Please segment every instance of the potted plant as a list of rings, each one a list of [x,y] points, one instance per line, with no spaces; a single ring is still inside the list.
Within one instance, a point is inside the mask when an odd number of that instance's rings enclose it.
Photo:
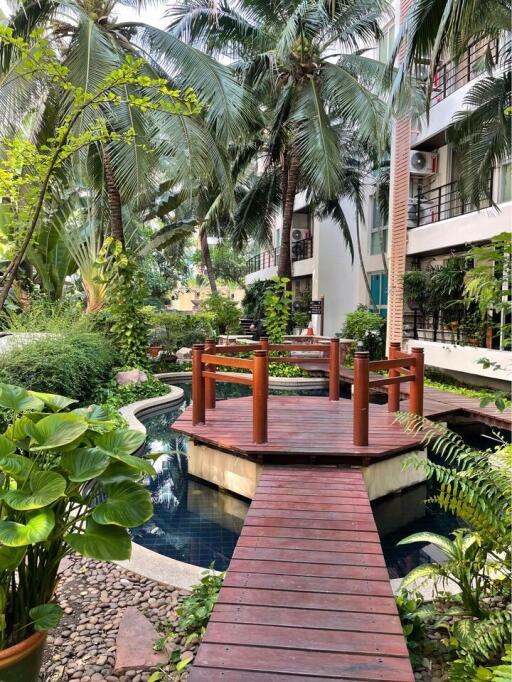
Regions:
[[[153,515],[150,494],[141,483],[142,479],[155,473],[151,462],[132,454],[144,441],[143,433],[116,427],[102,407],[69,409],[75,401],[61,396],[39,393],[8,384],[0,384],[0,419],[4,427],[0,436],[0,677],[3,682],[35,682],[38,678],[47,630],[57,625],[63,613],[55,598],[59,564],[63,557],[73,552],[102,561],[129,559],[131,551],[131,540],[127,529],[143,524]]]
[[[404,273],[403,282],[403,293],[405,302],[412,310],[417,309],[424,315],[428,313],[430,308],[431,286],[431,270],[412,270]]]
[[[466,313],[460,324],[460,331],[464,342],[471,346],[482,346],[482,340],[487,328],[487,324],[480,317],[478,313]]]
[[[150,338],[150,343],[148,353],[151,359],[157,359],[164,349],[163,343],[165,336],[165,328],[158,328],[152,331]]]

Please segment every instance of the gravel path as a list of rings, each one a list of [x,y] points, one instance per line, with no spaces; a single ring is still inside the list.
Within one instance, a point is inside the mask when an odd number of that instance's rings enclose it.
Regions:
[[[116,638],[120,621],[127,607],[136,606],[159,631],[164,623],[176,621],[176,607],[180,599],[189,593],[156,582],[128,571],[114,564],[87,560],[77,556],[68,559],[61,573],[57,593],[58,599],[65,612],[60,625],[49,635],[41,677],[42,682],[66,682],[73,680],[84,682],[145,682],[152,672],[137,670],[129,670],[123,673],[115,673]],[[185,680],[187,672],[177,675],[172,664],[164,668],[167,680]],[[174,639],[169,651],[183,643],[180,639]],[[190,658],[196,652],[183,651],[182,658]]]

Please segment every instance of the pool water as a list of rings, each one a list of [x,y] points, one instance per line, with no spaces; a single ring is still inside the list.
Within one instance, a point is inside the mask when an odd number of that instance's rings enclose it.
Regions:
[[[157,477],[147,482],[154,504],[154,515],[148,523],[133,531],[134,541],[165,556],[206,568],[213,563],[217,571],[227,568],[243,525],[249,506],[248,500],[218,489],[187,474],[187,437],[172,432],[170,426],[191,402],[190,383],[181,383],[185,393],[182,404],[140,418],[147,430],[145,453],[160,455],[154,461]],[[417,565],[442,559],[432,546],[407,545],[398,547],[397,542],[413,532],[427,531],[447,535],[461,523],[452,515],[441,511],[427,501],[434,492],[433,483],[427,482],[373,502],[372,506],[386,561],[391,578],[402,577]],[[469,445],[484,449],[493,445],[492,430],[480,425],[471,427],[454,427]],[[247,396],[251,393],[250,387],[234,384],[218,383],[217,388],[217,399]],[[329,395],[326,389],[299,391],[303,395]],[[295,395],[298,391],[271,391],[275,394]]]

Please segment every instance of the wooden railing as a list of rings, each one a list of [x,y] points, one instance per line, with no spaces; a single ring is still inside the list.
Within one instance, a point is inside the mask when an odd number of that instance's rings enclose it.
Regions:
[[[388,412],[397,412],[400,408],[400,384],[410,381],[409,396],[409,412],[418,415],[423,415],[423,397],[424,355],[423,348],[412,348],[410,354],[405,353],[400,350],[400,343],[391,342],[389,352],[389,360],[370,361],[368,351],[356,351],[354,361],[353,429],[353,444],[359,446],[367,446],[369,442],[369,390],[373,387],[388,386]],[[376,379],[370,379],[370,371],[388,370],[388,376]]]
[[[338,401],[340,396],[340,344],[338,338],[331,338],[328,343],[296,343],[270,344],[268,338],[261,338],[258,343],[244,344],[217,345],[214,340],[208,339],[205,344],[197,344],[193,346],[192,355],[192,420],[194,425],[206,423],[206,410],[216,409],[216,382],[221,381],[252,386],[253,406],[253,443],[265,443],[268,439],[268,362],[291,363],[327,363],[329,368],[329,400]],[[268,356],[273,351],[295,352],[300,351],[324,353],[321,357],[285,356]],[[216,371],[218,366],[247,370],[244,374],[229,373]],[[238,358],[229,356],[248,352],[252,353],[252,358]]]

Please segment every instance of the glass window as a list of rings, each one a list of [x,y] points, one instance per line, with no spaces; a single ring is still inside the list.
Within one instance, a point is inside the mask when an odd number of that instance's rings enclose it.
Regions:
[[[275,248],[278,249],[279,249],[281,242],[281,228],[276,228],[275,235]]]
[[[378,209],[378,204],[374,197],[372,200],[372,213],[370,231],[370,255],[378,255],[387,251],[387,226],[383,226],[383,221],[380,213]]]
[[[499,201],[501,202],[512,201],[512,161],[509,161],[501,166],[500,175],[500,180]]]
[[[382,62],[387,63],[391,57],[394,40],[394,25],[392,24],[383,29],[382,35],[378,43],[378,60]]]
[[[386,273],[382,272],[383,273],[377,273],[371,274],[370,281],[370,286],[373,300],[379,313],[382,317],[386,318],[387,314],[388,290],[388,277]]]

